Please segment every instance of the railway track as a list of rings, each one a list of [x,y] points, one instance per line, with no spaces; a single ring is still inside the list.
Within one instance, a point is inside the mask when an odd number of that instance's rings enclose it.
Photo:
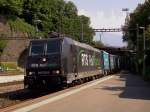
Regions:
[[[53,89],[55,88],[51,89],[50,88],[48,89],[35,90],[31,90],[24,88],[24,85],[22,84],[16,84],[16,85],[1,87],[0,88],[0,109],[15,105],[23,102],[37,98],[45,95],[53,93],[59,91],[58,89]]]
[[[64,89],[66,88],[58,88],[60,87],[55,88],[49,87],[51,88],[46,88],[38,90],[30,90],[26,88],[24,88],[24,84],[23,83],[19,83],[17,84],[4,86],[0,87],[0,109],[1,109],[15,105],[23,102],[35,99],[46,95],[58,92]],[[87,79],[84,83],[83,81],[79,82],[75,82],[77,83],[72,86],[75,87],[82,86],[83,83],[83,85],[87,83],[85,82],[90,82],[91,81],[95,79],[93,79],[91,80],[90,78],[88,81]],[[71,89],[72,89],[72,87],[68,88]]]

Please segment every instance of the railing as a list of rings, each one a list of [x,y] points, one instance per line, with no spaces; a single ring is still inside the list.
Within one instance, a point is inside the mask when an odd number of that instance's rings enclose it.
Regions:
[[[109,28],[111,29],[107,28],[109,29],[104,28],[102,29],[92,29],[96,32],[121,32],[123,30],[120,28]]]

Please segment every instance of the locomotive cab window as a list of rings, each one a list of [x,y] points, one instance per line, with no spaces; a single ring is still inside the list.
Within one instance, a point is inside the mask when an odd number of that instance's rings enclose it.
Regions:
[[[43,44],[41,43],[32,43],[30,53],[30,55],[34,56],[35,55],[43,55],[44,53],[44,42]]]
[[[47,44],[47,49],[46,54],[60,53],[61,51],[61,41],[59,40],[51,40],[53,41],[48,41]]]

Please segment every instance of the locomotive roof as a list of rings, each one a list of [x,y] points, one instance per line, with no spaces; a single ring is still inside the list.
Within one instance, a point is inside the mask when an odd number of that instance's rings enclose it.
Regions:
[[[56,38],[42,39],[33,40],[30,42],[42,42],[50,40],[60,39],[64,39],[65,40],[70,44],[78,46],[86,49],[91,50],[98,52],[99,52],[101,51],[87,44],[79,42],[67,37],[63,37],[61,38]]]
[[[101,51],[87,44],[79,42],[67,37],[64,37],[65,41],[66,39],[68,43],[81,47],[86,49],[91,50],[98,52],[99,52]]]

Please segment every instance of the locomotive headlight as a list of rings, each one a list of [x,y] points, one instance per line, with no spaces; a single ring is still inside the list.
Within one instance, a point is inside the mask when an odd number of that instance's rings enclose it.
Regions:
[[[43,58],[42,61],[45,62],[46,62],[46,58]]]
[[[60,74],[60,71],[59,70],[55,70],[51,73],[56,74]]]
[[[61,72],[58,70],[57,69],[56,74],[59,74]]]
[[[33,72],[29,72],[28,75],[33,75],[35,73]]]

